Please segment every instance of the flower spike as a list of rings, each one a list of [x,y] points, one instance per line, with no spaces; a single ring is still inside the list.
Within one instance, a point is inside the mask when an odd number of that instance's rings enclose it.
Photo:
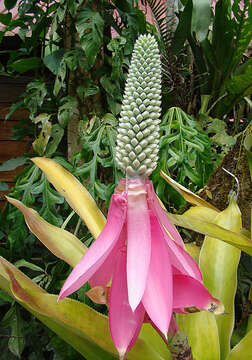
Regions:
[[[118,131],[116,153],[116,160],[118,165],[122,171],[131,177],[142,177],[149,176],[156,167],[158,158],[159,146],[159,128],[161,109],[161,62],[157,43],[154,37],[150,35],[141,35],[136,42],[133,53],[126,85]]]

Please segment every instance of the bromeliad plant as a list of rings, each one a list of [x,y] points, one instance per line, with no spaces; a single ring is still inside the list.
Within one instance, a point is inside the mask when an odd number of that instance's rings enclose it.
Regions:
[[[221,291],[216,298],[209,293],[210,287],[213,293],[216,289],[214,284],[205,289],[199,267],[190,255],[185,251],[183,242],[169,218],[178,224],[230,242],[251,254],[252,250],[251,242],[244,236],[239,234],[240,224],[232,231],[225,230],[225,223],[214,226],[214,222],[207,222],[207,212],[211,214],[210,221],[218,214],[216,209],[208,209],[205,203],[196,198],[201,207],[201,213],[175,216],[166,213],[155,194],[152,184],[148,177],[155,168],[158,160],[161,67],[157,44],[153,37],[143,35],[137,40],[133,54],[124,97],[117,138],[116,159],[119,166],[126,174],[126,178],[120,181],[111,199],[107,222],[92,198],[82,185],[69,173],[53,160],[44,158],[33,158],[33,162],[45,173],[48,179],[84,221],[96,239],[88,250],[72,233],[49,224],[34,211],[15,199],[7,199],[22,211],[30,229],[54,254],[74,267],[62,288],[57,302],[57,296],[48,294],[32,282],[23,274],[3,258],[0,263],[0,286],[88,359],[115,359],[115,346],[121,359],[154,359],[185,358],[192,355],[186,340],[178,329],[172,313],[179,313],[178,320],[183,330],[189,331],[193,323],[200,328],[202,322],[184,318],[182,314],[206,309],[215,330],[217,329],[215,314],[224,314],[224,307],[217,298],[223,299]],[[92,288],[87,294],[96,302],[108,304],[108,318],[96,312],[86,305],[66,297],[84,285],[88,280]],[[192,337],[189,337],[192,353],[200,359],[199,353]],[[224,327],[220,325],[220,330],[212,336],[217,341]],[[186,195],[195,202],[195,196],[190,192]],[[232,330],[232,318],[229,327],[229,335]],[[231,339],[225,337],[224,344]]]

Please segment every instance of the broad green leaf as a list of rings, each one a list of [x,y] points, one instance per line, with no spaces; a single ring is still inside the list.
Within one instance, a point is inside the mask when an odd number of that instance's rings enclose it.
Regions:
[[[58,70],[59,67],[64,54],[64,49],[62,49],[54,51],[42,59],[46,67],[55,75],[57,74]]]
[[[83,7],[81,11],[78,14],[76,23],[75,23],[77,31],[80,37],[80,42],[81,46],[85,52],[89,65],[93,65],[96,58],[98,52],[102,44],[104,21],[99,13],[95,11],[88,7]]]
[[[192,348],[193,358],[199,360],[220,360],[220,350],[219,345],[218,330],[215,318],[216,317],[212,314],[203,311],[198,313],[186,314],[177,314],[177,317],[176,317],[179,329],[184,332],[188,336],[188,340],[189,344]]]
[[[234,52],[234,56],[229,60],[230,64],[230,72],[235,71],[243,56],[248,46],[251,41],[252,35],[252,2],[249,0],[242,1],[244,2],[238,1],[232,1],[232,14],[236,19],[238,25],[234,29],[235,36],[233,40],[233,45],[235,50]]]
[[[171,360],[170,352],[169,351],[166,344],[165,344],[160,336],[153,328],[150,324],[146,323],[147,324],[143,324],[142,329],[140,333],[137,345],[142,342],[150,347],[151,351],[150,352],[150,357],[152,353],[153,359],[160,359]],[[142,359],[146,359],[141,357],[141,353],[138,349],[133,347],[133,349],[132,349],[127,357],[130,359],[130,356],[132,352],[134,353],[134,357],[131,358],[134,359],[138,360]]]
[[[24,165],[27,160],[27,158],[23,156],[20,156],[20,157],[9,159],[11,160],[8,160],[2,164],[0,166],[0,171],[10,171],[14,170],[18,167],[22,165]]]
[[[177,225],[203,234],[223,241],[229,244],[234,246],[252,256],[252,241],[246,236],[236,232],[228,230],[221,226],[216,224],[211,221],[203,220],[196,215],[197,210],[200,214],[202,208],[197,206],[195,211],[194,216],[180,215],[176,215],[166,212],[167,215],[171,222]]]
[[[78,103],[76,98],[69,96],[68,96],[61,99],[61,103],[63,103],[64,104],[60,106],[58,112],[58,120],[60,124],[64,129],[68,123],[73,115],[75,114],[78,115],[78,106],[77,108]]]
[[[0,14],[0,23],[5,24],[3,25],[8,25],[10,22],[12,18],[12,14],[10,12],[6,14]]]
[[[15,199],[7,197],[8,201],[19,209],[24,215],[26,223],[29,228],[37,237],[54,255],[63,260],[73,267],[78,263],[84,254],[86,250],[85,245],[72,234],[65,230],[52,225],[47,222],[34,210],[25,206],[19,201]]]
[[[53,124],[51,130],[51,138],[47,145],[46,150],[46,156],[50,157],[51,156],[55,153],[58,147],[58,146],[62,139],[64,134],[64,129],[58,124]]]
[[[218,212],[219,210],[212,205],[207,202],[194,193],[187,189],[183,186],[178,183],[161,170],[160,174],[167,182],[170,185],[177,191],[178,191],[183,198],[187,201],[194,205],[195,205],[212,209]]]
[[[18,0],[4,0],[4,5],[7,10],[10,10],[11,9],[16,5],[17,1]]]
[[[65,198],[69,204],[77,214],[81,217],[92,234],[96,239],[106,224],[106,219],[97,206],[94,200],[86,189],[80,183],[77,179],[60,165],[51,159],[40,157],[42,158],[33,158],[32,161],[44,172],[47,177],[48,181],[51,182],[60,194],[65,197]]]
[[[51,295],[34,283],[27,277],[4,259],[0,257],[0,287],[40,320],[47,326],[75,348],[79,352],[88,359],[93,360],[103,359],[105,360],[116,359],[116,351],[109,333],[107,317],[98,313],[86,305],[74,300],[67,298],[61,301],[57,302],[57,295]]]
[[[250,330],[245,336],[231,351],[229,355],[225,360],[247,360],[252,358],[252,330]]]
[[[193,5],[192,0],[188,0],[184,9],[179,15],[179,23],[174,34],[174,35],[171,48],[172,53],[173,53],[177,54],[183,47],[188,35],[191,31],[191,24]]]
[[[214,210],[211,208],[203,206],[194,206],[196,207],[192,207],[186,211],[185,211],[183,215],[188,216],[195,217],[201,220],[213,222],[219,212],[219,210]]]
[[[47,326],[73,347],[88,360],[110,360],[118,358],[117,353],[110,335],[108,325],[108,318],[84,304],[69,298],[57,302],[57,295],[51,295],[34,283],[24,274],[3,258],[0,257],[0,287]],[[166,360],[170,359],[168,351],[162,340],[147,323],[141,332],[138,340],[127,356],[127,360],[137,360],[141,359],[150,360]]]
[[[241,251],[235,247],[210,237],[206,236],[200,253],[199,264],[203,276],[204,284],[210,293],[221,301],[225,308],[226,314],[216,317],[219,334],[220,350],[221,355],[219,359],[224,360],[230,351],[230,341],[233,330],[235,318],[234,311],[234,302],[237,286],[237,272]],[[235,232],[239,234],[242,228],[240,211],[234,199],[231,198],[229,205],[225,210],[217,214],[213,222],[222,227]]]
[[[229,112],[235,104],[239,103],[244,97],[252,94],[252,59],[247,61],[247,65],[243,73],[233,76],[226,84],[225,89],[226,95],[218,105],[217,108],[217,115],[220,117]]]
[[[191,32],[196,34],[196,37],[199,42],[202,42],[207,36],[209,30],[209,26],[211,22],[211,13],[210,0],[193,0],[192,20],[191,27]]]
[[[11,329],[11,334],[10,338],[8,342],[8,347],[9,349],[13,354],[19,358],[21,358],[21,356],[25,346],[25,339],[23,331],[23,321],[21,317],[19,309],[16,304],[14,304],[2,319],[1,324],[4,327],[10,327]]]
[[[28,71],[40,68],[41,66],[41,59],[37,57],[31,57],[29,58],[16,60],[10,65],[12,69],[22,74]]]

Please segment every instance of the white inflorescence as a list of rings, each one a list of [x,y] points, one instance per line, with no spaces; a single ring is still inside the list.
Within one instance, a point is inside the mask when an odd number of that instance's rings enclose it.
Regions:
[[[159,147],[159,128],[161,108],[161,62],[157,43],[154,37],[150,35],[141,35],[138,39],[135,44],[124,94],[122,109],[120,115],[119,125],[117,138],[116,157],[117,164],[125,173],[131,177],[142,177],[149,176],[157,166]]]

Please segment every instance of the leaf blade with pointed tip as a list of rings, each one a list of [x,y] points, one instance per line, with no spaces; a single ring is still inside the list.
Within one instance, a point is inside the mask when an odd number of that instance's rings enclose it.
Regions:
[[[19,209],[23,214],[25,218],[26,223],[29,228],[37,237],[54,255],[63,260],[73,267],[78,263],[84,254],[87,249],[85,245],[72,234],[65,230],[52,225],[47,222],[34,210],[25,206],[19,201],[15,199],[7,197],[8,201]]]
[[[104,227],[106,222],[106,219],[97,206],[93,198],[81,183],[71,174],[59,164],[53,160],[48,158],[39,157],[31,159],[45,174],[49,182],[51,182],[60,194],[65,197],[65,198],[69,204],[77,214],[81,217],[92,234],[96,239]]]

